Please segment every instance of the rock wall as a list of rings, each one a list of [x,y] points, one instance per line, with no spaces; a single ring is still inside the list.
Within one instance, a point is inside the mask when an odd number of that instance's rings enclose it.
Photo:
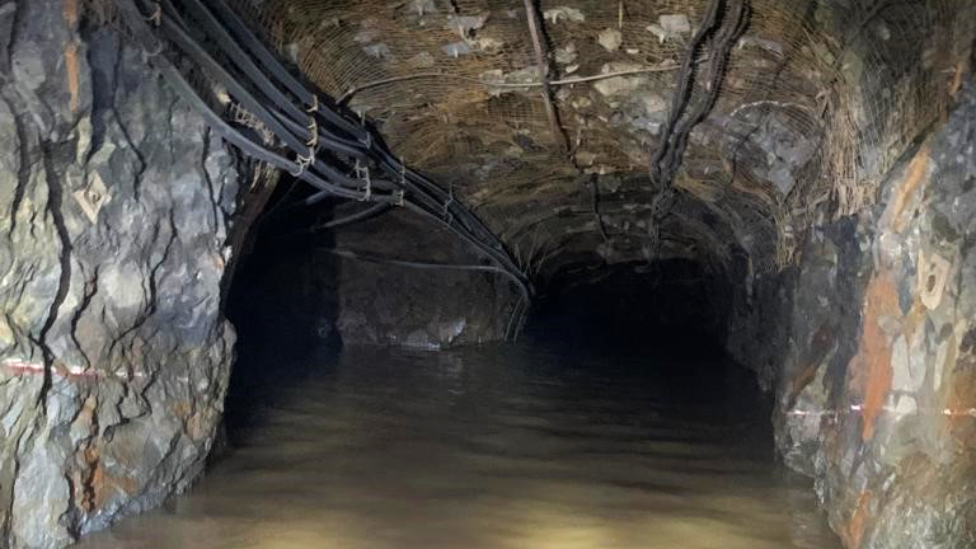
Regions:
[[[105,526],[115,519],[159,504],[164,498],[187,487],[200,472],[220,419],[235,334],[219,313],[219,287],[228,255],[224,242],[237,191],[236,166],[219,141],[211,137],[200,118],[183,105],[150,70],[143,55],[126,46],[112,30],[86,28],[77,0],[0,0],[0,307],[0,547],[42,549],[65,546],[80,534]]]
[[[437,349],[458,345],[503,340],[517,294],[509,281],[498,273],[465,271],[450,269],[422,269],[368,262],[323,254],[315,257],[313,265],[319,264],[318,271],[335,273],[335,277],[322,279],[323,284],[332,285],[339,304],[337,327],[345,343],[399,345],[416,348]],[[336,235],[334,244],[340,248],[361,250],[376,256],[409,259],[425,262],[457,265],[482,264],[458,238],[412,214],[395,212],[369,224],[354,226]]]
[[[879,204],[874,210],[819,227],[808,235],[797,267],[761,284],[753,308],[753,334],[763,333],[763,327],[781,326],[763,338],[742,341],[733,349],[744,363],[754,365],[777,394],[776,426],[777,442],[788,466],[812,476],[832,525],[850,549],[886,549],[906,547],[953,549],[976,548],[976,322],[976,257],[971,253],[976,229],[976,92],[971,85],[961,91],[951,118],[887,176]]]
[[[505,277],[494,272],[404,266],[375,260],[389,259],[453,265],[481,264],[475,255],[457,237],[408,211],[394,210],[379,216],[309,238],[307,234],[291,238],[287,229],[269,227],[241,272],[242,282],[230,299],[230,314],[247,339],[247,333],[281,329],[282,340],[300,345],[331,338],[339,338],[344,344],[395,346],[433,350],[460,345],[503,340],[518,293]],[[334,252],[358,254],[360,259]],[[345,209],[335,217],[347,215]]]

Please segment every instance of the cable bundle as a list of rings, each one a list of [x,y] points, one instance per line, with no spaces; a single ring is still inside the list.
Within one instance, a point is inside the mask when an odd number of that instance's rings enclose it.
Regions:
[[[654,229],[659,230],[660,223],[668,214],[676,199],[672,183],[681,165],[681,161],[688,144],[688,139],[692,129],[708,115],[717,100],[728,59],[729,53],[748,23],[749,9],[745,0],[712,0],[702,23],[685,50],[682,64],[677,78],[678,86],[672,98],[672,105],[662,133],[662,143],[651,160],[650,173],[652,189],[657,193],[652,201],[651,213],[655,223]],[[708,37],[711,37],[712,47],[707,59],[708,71],[704,88],[704,96],[688,109],[695,80],[695,60],[697,53]]]
[[[327,196],[377,203],[378,207],[402,206],[447,228],[492,263],[492,270],[505,275],[519,287],[522,297],[514,309],[507,336],[514,337],[519,330],[532,293],[531,284],[499,240],[471,211],[426,177],[407,167],[389,151],[378,134],[294,76],[223,0],[118,0],[119,7],[135,41],[149,54],[154,65],[177,93],[204,117],[213,130],[246,155],[287,171],[319,191],[306,200],[312,204]],[[191,84],[167,53],[180,53],[223,89],[241,109],[252,115],[252,123],[240,127],[225,120]],[[262,133],[254,131],[253,126],[261,126]]]

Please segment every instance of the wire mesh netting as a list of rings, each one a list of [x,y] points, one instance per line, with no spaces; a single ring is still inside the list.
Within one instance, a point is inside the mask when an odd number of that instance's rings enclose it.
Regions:
[[[554,103],[571,152],[564,154],[551,132],[522,0],[237,0],[232,4],[312,83],[374,124],[398,156],[455,192],[506,239],[530,233],[557,240],[570,233],[607,231],[587,215],[576,215],[578,226],[555,213],[579,208],[588,192],[579,177],[646,174],[676,85],[676,68],[711,0],[543,0],[539,3]],[[709,116],[694,130],[676,184],[685,196],[707,203],[704,207],[685,207],[665,229],[722,260],[733,245],[748,251],[756,271],[771,271],[791,263],[802,232],[818,218],[850,215],[874,203],[881,179],[915,138],[946,112],[973,39],[976,3],[953,0],[750,0],[750,23],[730,54],[718,101]],[[721,221],[707,224],[699,216],[706,210]],[[89,0],[104,13],[105,0]],[[705,93],[699,84],[691,98]]]

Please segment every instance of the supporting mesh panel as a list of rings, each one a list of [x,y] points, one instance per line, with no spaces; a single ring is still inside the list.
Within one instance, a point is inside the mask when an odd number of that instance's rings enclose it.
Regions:
[[[234,7],[313,83],[334,98],[348,97],[348,106],[377,126],[397,155],[451,189],[514,247],[528,233],[559,241],[583,231],[597,235],[585,241],[603,242],[592,215],[557,216],[557,212],[580,210],[589,192],[578,182],[588,174],[634,177],[647,172],[676,83],[675,65],[708,6],[708,0],[541,0],[552,79],[557,81],[627,70],[656,70],[620,77],[554,87],[553,101],[573,151],[569,158],[561,154],[550,132],[540,87],[498,87],[539,81],[522,0],[234,0]],[[819,217],[850,215],[874,203],[881,179],[915,138],[944,114],[973,41],[976,3],[957,0],[750,0],[751,23],[731,53],[718,102],[709,117],[694,130],[675,185],[686,195],[706,205],[679,212],[664,227],[675,241],[691,240],[696,248],[724,261],[733,246],[747,250],[758,273],[787,266],[804,230]],[[113,20],[104,0],[89,0],[90,8],[106,21]],[[721,222],[704,223],[693,214],[708,211]],[[627,233],[614,223],[626,216],[610,215],[610,233]],[[642,210],[630,208],[636,223]]]

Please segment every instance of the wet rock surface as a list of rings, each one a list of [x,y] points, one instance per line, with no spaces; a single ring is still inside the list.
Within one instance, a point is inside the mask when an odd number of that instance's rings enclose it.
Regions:
[[[219,315],[219,286],[229,252],[223,245],[237,190],[235,162],[199,119],[154,76],[142,55],[124,44],[112,30],[83,29],[77,1],[32,0],[0,3],[0,208],[0,303],[4,309],[0,326],[0,546],[16,549],[46,549],[64,546],[81,534],[104,527],[117,518],[159,505],[167,496],[184,490],[201,471],[220,417],[234,339],[233,329]]]
[[[783,365],[780,371],[759,371],[776,390],[778,405],[775,415],[778,445],[788,466],[815,477],[819,496],[835,529],[850,548],[934,547],[960,549],[976,546],[976,375],[973,370],[976,267],[971,256],[971,240],[976,233],[974,184],[976,165],[972,152],[976,137],[976,94],[971,84],[960,93],[959,103],[945,125],[931,136],[886,178],[879,206],[859,217],[843,219],[811,232],[802,249],[802,260],[779,292],[789,296],[762,300],[756,310],[771,310],[790,304],[786,333],[758,343],[764,348],[755,355]],[[748,365],[752,357],[746,354],[741,360]]]

